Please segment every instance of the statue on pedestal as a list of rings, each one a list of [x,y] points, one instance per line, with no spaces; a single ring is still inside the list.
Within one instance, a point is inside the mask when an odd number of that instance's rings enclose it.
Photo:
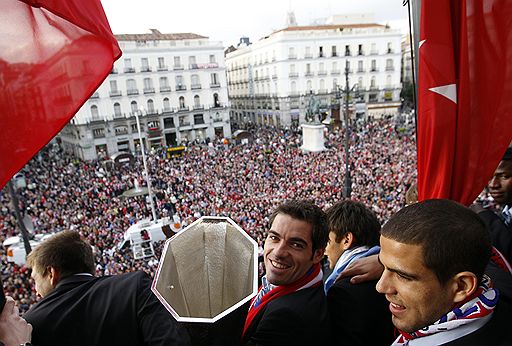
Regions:
[[[308,105],[306,109],[306,113],[305,118],[306,122],[311,123],[321,123],[321,118],[319,110],[319,102],[314,96],[311,90],[310,92],[309,99],[308,101]]]

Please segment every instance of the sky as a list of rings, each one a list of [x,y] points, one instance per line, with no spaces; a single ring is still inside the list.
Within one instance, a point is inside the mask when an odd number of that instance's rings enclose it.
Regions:
[[[402,5],[403,0],[260,0],[253,1],[237,0],[196,1],[192,0],[178,1],[170,0],[101,0],[108,19],[114,34],[141,33],[148,33],[150,28],[159,30],[163,33],[169,33],[190,32],[209,37],[212,41],[222,41],[225,47],[238,44],[240,36],[248,36],[252,43],[276,30],[284,28],[288,11],[293,9],[298,25],[308,25],[314,20],[336,14],[349,14],[358,13],[373,14],[375,21],[380,24],[389,24],[392,28],[402,29],[404,35],[407,31],[407,8]]]

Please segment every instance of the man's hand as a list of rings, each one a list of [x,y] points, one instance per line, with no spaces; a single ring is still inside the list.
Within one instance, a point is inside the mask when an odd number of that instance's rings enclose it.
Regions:
[[[4,344],[6,346],[18,346],[21,344],[31,341],[32,326],[19,316],[19,311],[15,304],[14,300],[10,297],[6,297],[7,299],[6,303],[0,315],[0,339]]]
[[[378,255],[373,255],[367,257],[361,258],[355,261],[348,266],[338,277],[336,281],[342,278],[347,277],[353,277],[349,280],[352,284],[356,284],[360,283],[374,280],[378,280],[381,276],[384,270],[383,266],[379,263],[378,259]]]

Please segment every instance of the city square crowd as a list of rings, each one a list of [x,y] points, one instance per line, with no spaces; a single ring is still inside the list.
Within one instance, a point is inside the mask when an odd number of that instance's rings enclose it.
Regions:
[[[258,242],[261,251],[268,227],[268,213],[285,200],[294,199],[309,199],[324,209],[343,199],[343,190],[345,171],[344,133],[343,129],[325,132],[326,150],[318,153],[303,152],[300,148],[302,141],[299,131],[266,127],[251,129],[254,138],[247,143],[225,143],[219,139],[209,143],[189,143],[182,157],[167,158],[164,150],[151,151],[148,156],[148,165],[155,195],[158,217],[178,216],[183,227],[204,215],[229,216]],[[162,244],[156,244],[156,258],[134,261],[131,250],[117,248],[130,224],[152,216],[145,196],[125,198],[121,194],[135,185],[145,185],[140,161],[131,166],[108,170],[103,161],[83,162],[59,150],[47,149],[37,155],[23,170],[28,187],[19,191],[21,207],[30,217],[34,226],[34,233],[54,233],[64,230],[75,230],[95,248],[97,276],[118,274],[142,269],[151,275],[155,273]],[[352,181],[352,199],[363,202],[376,212],[381,224],[405,205],[405,192],[416,180],[416,147],[413,136],[397,130],[392,120],[374,120],[351,132],[349,161]],[[5,249],[1,249],[2,277],[6,294],[13,297],[24,313],[37,299],[27,268],[7,261]],[[0,241],[19,233],[6,188],[0,194]]]

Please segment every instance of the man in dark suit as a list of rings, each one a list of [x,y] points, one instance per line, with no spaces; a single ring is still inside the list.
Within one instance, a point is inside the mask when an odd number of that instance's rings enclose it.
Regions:
[[[34,249],[27,259],[27,264],[31,268],[36,291],[43,298],[24,315],[25,319],[33,325],[32,342],[38,346],[71,345],[75,346],[138,345],[189,345],[188,334],[169,314],[150,290],[151,280],[145,272],[137,272],[116,276],[94,277],[94,265],[92,247],[82,240],[77,232],[65,231],[53,236]]]
[[[377,280],[372,280],[356,285],[350,283],[350,277],[345,277],[335,281],[342,272],[354,261],[376,254],[379,250],[378,245],[381,225],[373,212],[360,202],[346,200],[337,203],[327,210],[327,214],[329,229],[329,240],[325,251],[330,267],[333,271],[326,281],[325,285],[332,327],[332,334],[339,337],[333,344],[360,345],[390,345],[394,339],[394,328],[391,322],[391,317],[385,297],[377,292],[375,288]]]
[[[493,245],[502,253],[509,262],[512,262],[512,148],[508,147],[503,157],[495,171],[488,185],[489,192],[497,205],[497,210],[487,209],[482,209],[476,210],[490,231]]]
[[[325,213],[314,204],[304,201],[290,201],[279,206],[270,217],[270,229],[264,245],[264,259],[266,274],[262,279],[262,285],[258,294],[252,302],[245,323],[242,344],[247,345],[323,345],[329,342],[330,324],[326,299],[324,295],[320,262],[323,256],[328,234]]]
[[[384,271],[376,287],[388,299],[393,323],[401,334],[393,345],[512,345],[512,333],[509,327],[510,306],[500,299],[500,295],[484,272],[491,255],[491,239],[483,223],[476,214],[467,208],[455,202],[447,200],[426,200],[404,208],[392,217],[382,228],[380,240],[381,250],[378,258],[384,267]]]

